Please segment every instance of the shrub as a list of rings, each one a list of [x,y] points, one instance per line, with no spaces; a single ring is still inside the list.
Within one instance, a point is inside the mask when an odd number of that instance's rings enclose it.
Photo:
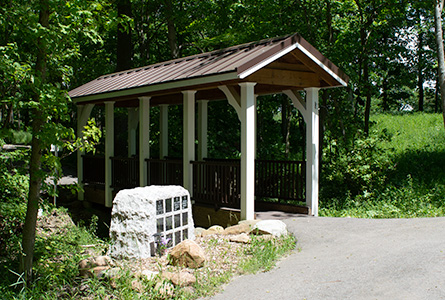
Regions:
[[[385,130],[380,132],[374,131],[367,136],[361,134],[354,140],[350,146],[341,143],[337,140],[332,140],[324,150],[323,155],[323,167],[321,181],[321,195],[322,199],[338,198],[354,197],[360,195],[366,198],[372,197],[374,191],[383,186],[387,179],[388,171],[393,170],[393,164],[389,150],[384,151],[380,145],[382,140],[390,138]]]
[[[361,162],[347,156],[347,152],[330,145],[326,151],[329,158],[337,160],[333,162],[326,161],[327,168],[322,171],[329,171],[322,174],[320,205],[320,216],[379,218],[426,217],[445,216],[445,168],[445,133],[443,129],[443,120],[441,114],[435,114],[413,113],[408,115],[379,115],[373,116],[374,123],[372,128],[375,132],[369,135],[372,139],[376,132],[383,132],[383,138],[378,138],[372,142],[375,146],[363,152],[368,156],[362,160],[364,165],[360,168],[354,167]],[[341,186],[352,179],[363,186],[351,190],[354,185]],[[371,174],[373,183],[362,179],[366,179],[366,173]],[[354,144],[350,153],[355,154],[357,146]]]
[[[11,152],[0,151],[0,257],[7,256],[11,258],[16,256],[19,249],[20,236],[25,216],[26,208],[26,199],[28,191],[28,184],[29,180],[23,165],[27,165],[27,151],[18,150]]]
[[[32,138],[32,134],[29,132],[21,130],[6,129],[2,129],[0,133],[1,135],[7,143],[11,144],[20,145],[30,145],[31,143]]]

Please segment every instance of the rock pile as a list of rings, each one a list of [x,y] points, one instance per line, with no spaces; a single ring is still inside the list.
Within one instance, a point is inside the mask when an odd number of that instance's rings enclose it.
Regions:
[[[185,240],[166,252],[168,254],[157,258],[150,258],[152,262],[152,269],[145,269],[133,270],[134,279],[132,282],[132,288],[138,291],[144,291],[144,279],[156,281],[155,290],[166,297],[172,296],[174,292],[174,287],[178,286],[184,289],[188,289],[193,290],[192,286],[196,281],[194,274],[195,270],[207,266],[206,261],[212,261],[211,252],[207,246],[206,251],[196,242],[192,240]],[[288,234],[286,226],[282,221],[273,220],[259,221],[241,221],[239,224],[225,228],[217,225],[207,229],[201,228],[196,228],[194,234],[198,238],[197,241],[201,243],[203,239],[212,239],[218,241],[228,241],[243,244],[247,244],[251,242],[251,234],[260,235],[266,238],[278,237]],[[114,277],[119,276],[119,273],[124,273],[122,269],[116,267],[111,258],[107,256],[97,256],[82,260],[79,264],[79,272],[81,277],[89,277],[96,276],[100,278],[109,278],[113,283]],[[161,269],[157,272],[159,260],[163,261]],[[151,268],[147,264],[145,268]]]
[[[214,234],[219,235],[227,235],[239,237],[242,236],[242,237],[247,236],[250,234],[261,235],[270,235],[274,237],[278,237],[288,234],[287,227],[285,223],[279,220],[251,220],[247,221],[240,221],[239,224],[225,228],[225,229],[221,226],[215,225],[207,229],[201,228],[195,228],[195,237],[203,237]],[[245,242],[243,237],[241,242]]]
[[[108,256],[97,256],[81,260],[79,263],[79,275],[82,277],[87,278],[95,276],[97,277],[101,277],[105,274],[103,273],[108,270],[114,266],[112,259]]]

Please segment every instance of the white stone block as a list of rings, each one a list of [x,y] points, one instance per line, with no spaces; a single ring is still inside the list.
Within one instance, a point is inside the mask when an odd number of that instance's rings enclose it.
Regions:
[[[111,256],[115,258],[146,258],[154,255],[156,250],[155,234],[159,234],[163,237],[171,239],[168,246],[173,246],[186,239],[194,239],[194,227],[190,197],[189,192],[180,186],[148,186],[131,189],[122,190],[117,194],[113,202],[110,231],[111,244]]]

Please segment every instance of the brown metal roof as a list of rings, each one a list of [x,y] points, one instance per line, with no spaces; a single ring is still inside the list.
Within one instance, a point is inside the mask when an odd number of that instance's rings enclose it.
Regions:
[[[218,86],[224,84],[236,84],[242,81],[253,81],[258,83],[256,88],[259,93],[268,93],[281,91],[290,88],[299,89],[307,87],[323,87],[346,86],[349,78],[298,34],[294,34],[289,36],[263,40],[258,42],[249,43],[211,52],[205,53],[102,76],[70,91],[69,95],[77,102],[102,102],[108,100],[133,100],[144,95],[150,96],[176,94],[183,90],[189,89],[204,90],[214,89],[220,98],[222,93],[216,91]]]

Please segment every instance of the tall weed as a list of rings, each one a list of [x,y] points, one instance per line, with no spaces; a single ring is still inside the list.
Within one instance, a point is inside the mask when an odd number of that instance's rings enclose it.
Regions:
[[[357,189],[347,183],[348,169],[361,162],[342,157],[334,157],[337,161],[331,164],[333,168],[324,181],[327,185],[322,188],[322,193],[320,215],[327,216],[345,217],[386,218],[432,217],[445,215],[445,133],[441,114],[431,114],[418,113],[402,115],[373,115],[373,131],[386,133],[384,137],[374,140],[375,151],[369,152],[362,168],[364,178],[379,176],[376,184],[370,185],[362,181],[362,193],[354,193]],[[334,188],[333,183],[341,184],[340,192],[332,193],[326,193],[326,187]],[[384,167],[377,172],[372,172],[371,168],[365,167],[370,164]],[[343,181],[337,180],[332,182],[333,174],[337,174]]]

